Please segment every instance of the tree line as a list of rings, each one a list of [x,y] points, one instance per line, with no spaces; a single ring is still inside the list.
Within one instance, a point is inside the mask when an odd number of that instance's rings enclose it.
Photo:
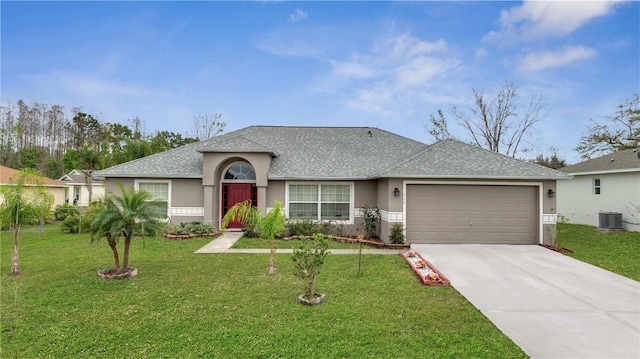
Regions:
[[[62,105],[51,105],[39,102],[28,104],[21,100],[14,103],[0,105],[0,164],[15,169],[29,168],[34,169],[51,178],[58,178],[71,170],[79,168],[95,170],[105,168],[209,138],[223,131],[226,123],[220,120],[221,114],[197,114],[193,120],[193,131],[187,134],[165,131],[156,131],[151,134],[144,132],[145,122],[138,117],[129,119],[127,124],[99,120],[96,116],[84,112],[78,107],[72,107],[69,115]]]

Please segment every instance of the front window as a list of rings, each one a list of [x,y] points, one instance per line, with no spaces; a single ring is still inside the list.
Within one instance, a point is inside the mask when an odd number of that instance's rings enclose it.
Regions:
[[[152,181],[144,182],[140,181],[142,182],[137,182],[137,190],[143,190],[149,193],[158,203],[156,210],[161,213],[164,218],[168,217],[169,197],[169,182],[163,181]]]
[[[331,221],[350,221],[350,208],[352,208],[352,186],[340,184],[290,184],[289,189],[288,211],[290,219],[313,219]]]
[[[231,165],[224,175],[224,180],[256,180],[256,176],[255,172],[249,163],[239,162]]]
[[[594,194],[596,195],[600,195],[601,193],[601,188],[600,179],[594,179]]]

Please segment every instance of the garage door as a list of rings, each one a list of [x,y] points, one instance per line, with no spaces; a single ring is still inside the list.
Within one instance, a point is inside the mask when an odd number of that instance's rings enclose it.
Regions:
[[[538,244],[538,187],[530,186],[491,186],[459,185],[407,185],[406,207],[407,213],[407,240],[411,243],[471,243],[494,244]]]

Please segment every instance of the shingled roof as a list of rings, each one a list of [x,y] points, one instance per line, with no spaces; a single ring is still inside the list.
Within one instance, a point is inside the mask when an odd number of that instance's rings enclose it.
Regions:
[[[8,167],[0,165],[0,184],[13,184],[21,174],[21,171]],[[43,176],[39,176],[42,185],[48,187],[66,187],[68,184],[48,178]]]
[[[585,161],[559,169],[561,171],[567,173],[587,173],[594,172],[598,173],[607,172],[631,172],[640,171],[640,151],[637,149],[627,149]]]
[[[315,127],[251,126],[203,141],[122,164],[96,172],[100,176],[109,177],[201,178],[203,152],[249,152],[268,153],[273,157],[268,175],[268,179],[299,179],[348,180],[387,177],[511,178],[526,179],[552,179],[570,177],[560,172],[455,141],[443,141],[431,146],[377,128],[367,127]]]
[[[453,140],[444,140],[430,146],[386,172],[384,177],[416,178],[428,177],[433,178],[471,178],[506,179],[565,179],[571,177],[566,174],[553,169],[497,153],[468,144]]]

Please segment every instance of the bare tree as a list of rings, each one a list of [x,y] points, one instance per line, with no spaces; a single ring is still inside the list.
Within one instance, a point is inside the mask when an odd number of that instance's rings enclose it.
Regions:
[[[605,117],[606,122],[600,123],[591,119],[591,126],[582,134],[580,144],[574,149],[580,153],[583,159],[588,159],[595,155],[603,155],[624,149],[637,148],[640,144],[640,94],[636,94],[618,105],[614,115]]]
[[[226,122],[222,121],[219,121],[222,115],[220,114],[199,114],[196,116],[194,116],[193,126],[194,132],[188,135],[196,138],[199,140],[205,140],[213,137],[222,132],[226,126]]]
[[[473,89],[473,103],[462,109],[452,105],[451,113],[472,143],[483,148],[510,156],[514,156],[520,152],[527,152],[522,147],[527,141],[527,137],[535,126],[545,118],[544,110],[546,106],[540,97],[533,96],[528,102],[521,101],[517,90],[512,83],[507,82],[494,97],[485,96],[481,91]],[[438,108],[438,117],[431,115],[429,121],[425,126],[426,131],[437,140],[448,138],[460,138],[449,131],[449,124],[442,111]]]

